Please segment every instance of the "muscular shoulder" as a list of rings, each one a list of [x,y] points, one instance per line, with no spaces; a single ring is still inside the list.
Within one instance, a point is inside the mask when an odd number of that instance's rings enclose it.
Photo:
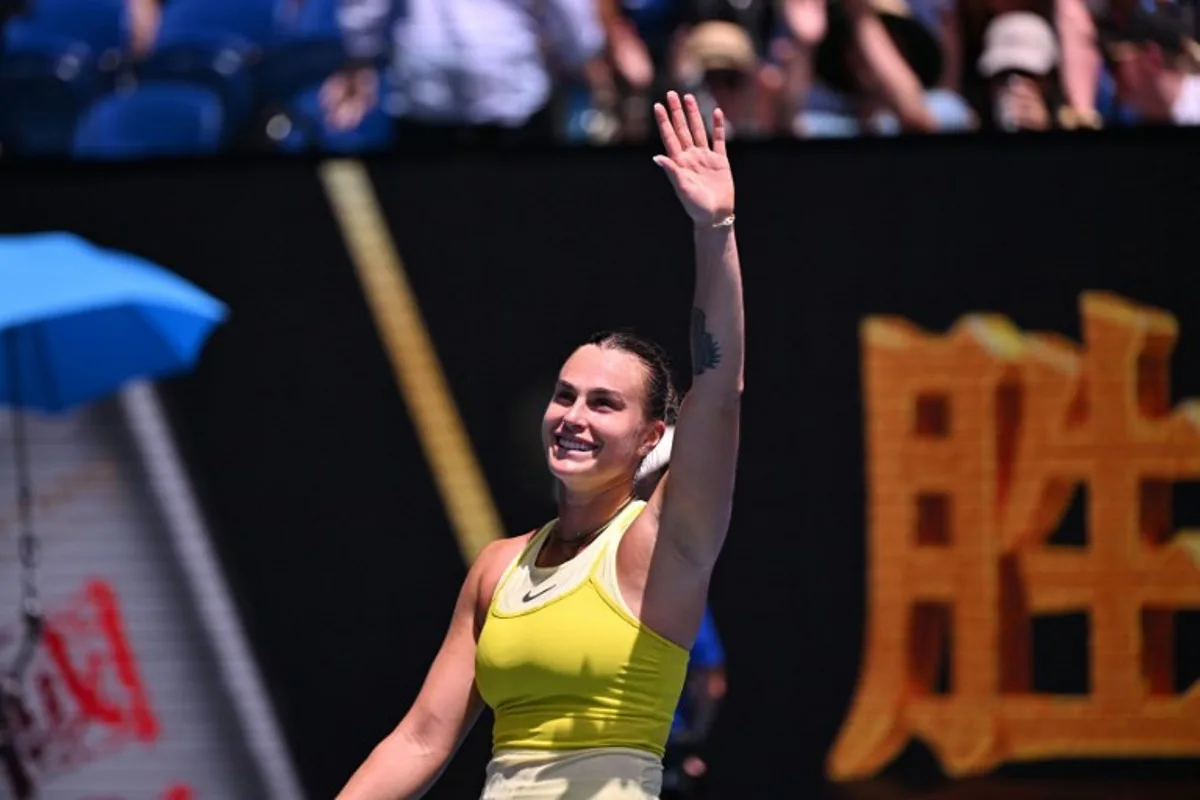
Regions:
[[[497,540],[487,545],[481,552],[471,569],[485,582],[490,578],[496,580],[513,559],[521,552],[528,543],[533,534],[532,532],[521,535]]]
[[[477,592],[477,603],[480,611],[485,612],[493,597],[495,590],[504,571],[526,546],[533,535],[533,531],[518,536],[497,540],[487,545],[481,552],[472,566],[468,580],[473,581]]]

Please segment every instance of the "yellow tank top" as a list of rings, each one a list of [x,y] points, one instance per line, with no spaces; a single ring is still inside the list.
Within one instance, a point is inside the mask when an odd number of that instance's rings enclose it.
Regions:
[[[621,746],[663,755],[675,708],[684,684],[689,654],[685,649],[653,632],[634,617],[622,599],[617,582],[616,555],[618,542],[646,504],[636,500],[617,515],[590,545],[569,561],[555,568],[536,568],[537,555],[554,525],[553,521],[538,531],[501,577],[478,641],[476,660],[476,684],[481,695],[494,712],[493,749],[559,750]]]

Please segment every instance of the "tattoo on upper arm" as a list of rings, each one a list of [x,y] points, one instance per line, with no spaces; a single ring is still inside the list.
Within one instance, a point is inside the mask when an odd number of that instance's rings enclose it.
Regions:
[[[706,326],[706,315],[699,307],[693,307],[691,319],[691,347],[692,353],[693,375],[697,376],[708,370],[717,367],[721,360],[721,352],[719,344],[708,330]]]

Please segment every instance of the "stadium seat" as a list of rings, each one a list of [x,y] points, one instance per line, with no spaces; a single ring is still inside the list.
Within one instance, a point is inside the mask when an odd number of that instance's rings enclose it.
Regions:
[[[337,18],[337,10],[340,0],[298,0],[294,2],[282,0],[284,7],[290,9],[290,14],[278,14],[275,32],[276,38],[338,38],[340,34]]]
[[[47,42],[56,39],[63,42],[86,44],[95,55],[122,51],[127,42],[125,7],[122,0],[35,0],[27,13],[13,18],[4,29],[4,52],[25,52],[31,47],[44,48]]]
[[[269,103],[285,103],[298,94],[322,82],[345,62],[345,52],[336,16],[338,0],[301,0],[297,5],[287,4],[294,9],[292,15],[278,18],[270,46],[259,71],[259,83],[264,99]]]
[[[129,159],[150,156],[190,156],[212,154],[223,148],[227,135],[223,105],[217,93],[203,87],[165,83],[141,85],[132,92],[107,95],[92,105],[80,122],[74,138],[73,155],[82,159]]]
[[[20,52],[10,53],[0,60],[0,139],[6,150],[19,155],[61,155],[69,152],[74,127],[79,116],[97,94],[101,84],[90,48],[80,44],[68,48],[55,44],[42,50],[33,48]]]
[[[565,102],[565,136],[567,141],[576,144],[588,144],[596,134],[594,130],[598,119],[589,88],[581,82],[574,81],[567,84],[563,90]]]
[[[209,90],[221,99],[227,124],[235,127],[247,124],[257,104],[253,71],[257,57],[256,52],[224,34],[211,32],[207,35],[195,34],[189,37],[190,41],[159,49],[137,66],[135,72],[138,82],[146,84],[186,84]]]
[[[13,18],[4,29],[3,55],[0,59],[0,139],[10,151],[23,155],[60,155],[69,152],[74,128],[79,115],[96,96],[112,87],[126,40],[123,0],[37,0],[26,13]]]
[[[148,83],[184,83],[207,89],[219,96],[224,107],[225,125],[232,130],[247,125],[258,102],[254,80],[254,69],[273,31],[276,0],[172,0],[163,6],[163,15],[152,53],[136,69],[137,80]]]
[[[300,0],[286,5],[289,14],[278,17],[272,42],[258,71],[258,85],[264,104],[263,122],[266,136],[272,148],[285,152],[331,151],[336,152],[358,152],[386,147],[391,143],[392,122],[382,108],[373,109],[354,131],[333,131],[325,125],[319,103],[320,86],[345,63],[346,55],[337,19],[338,0]]]
[[[391,118],[378,106],[366,115],[358,127],[349,131],[331,130],[325,123],[319,100],[320,86],[315,86],[297,94],[268,124],[268,133],[279,151],[289,153],[318,152],[357,153],[387,148],[391,144],[393,128]]]
[[[214,41],[224,41],[227,45],[262,46],[268,42],[273,31],[276,9],[276,0],[172,0],[163,6],[162,18],[155,44],[155,49],[194,44],[210,44]]]

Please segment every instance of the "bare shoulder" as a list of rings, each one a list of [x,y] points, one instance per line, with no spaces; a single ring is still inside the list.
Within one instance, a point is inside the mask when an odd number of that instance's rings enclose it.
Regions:
[[[484,612],[490,604],[501,577],[505,570],[527,545],[535,532],[531,531],[521,535],[497,540],[489,544],[483,549],[470,569],[470,576],[476,583],[479,609]]]

